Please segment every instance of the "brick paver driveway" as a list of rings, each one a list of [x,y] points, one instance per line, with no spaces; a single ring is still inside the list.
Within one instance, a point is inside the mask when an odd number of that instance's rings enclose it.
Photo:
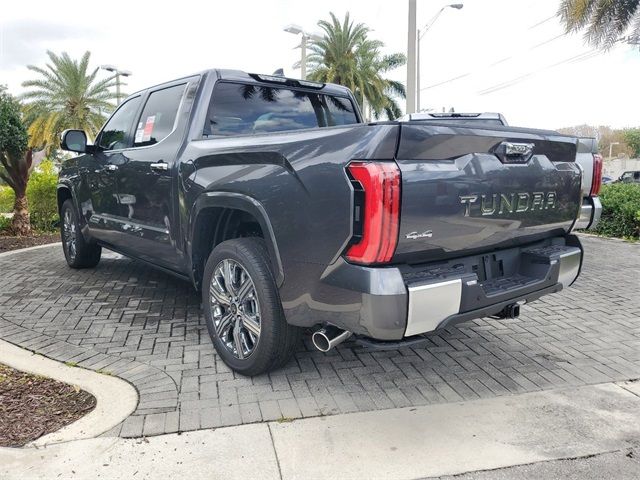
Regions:
[[[199,306],[199,298],[188,284],[130,260],[107,252],[96,270],[73,271],[67,268],[59,245],[0,257],[0,338],[56,359],[122,377],[135,385],[141,395],[137,411],[111,433],[128,437],[261,421],[456,401],[565,386],[640,378],[640,246],[583,236],[587,255],[581,278],[573,288],[524,307],[522,316],[515,320],[478,319],[432,336],[427,347],[384,352],[365,352],[347,342],[327,355],[316,351],[306,342],[286,369],[251,379],[235,375],[214,354]]]

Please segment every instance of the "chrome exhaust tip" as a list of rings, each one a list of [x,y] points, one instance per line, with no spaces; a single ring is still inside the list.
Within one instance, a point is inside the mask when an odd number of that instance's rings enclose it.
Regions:
[[[312,342],[317,349],[322,352],[327,352],[351,336],[352,332],[341,329],[332,325],[328,325],[320,329],[313,333],[312,338]]]

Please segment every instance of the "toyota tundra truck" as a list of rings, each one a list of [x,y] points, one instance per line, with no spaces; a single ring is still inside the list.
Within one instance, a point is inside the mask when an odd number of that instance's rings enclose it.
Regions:
[[[96,268],[103,248],[121,253],[191,282],[202,295],[202,306],[211,340],[221,359],[238,373],[251,376],[283,366],[291,357],[304,330],[311,330],[314,346],[325,352],[349,337],[371,348],[395,348],[418,343],[428,333],[471,319],[491,316],[517,317],[522,305],[570,286],[579,275],[583,257],[581,242],[572,232],[588,214],[582,206],[584,170],[576,160],[578,140],[555,132],[481,123],[364,122],[352,92],[342,86],[227,70],[210,70],[149,88],[128,97],[116,110],[91,144],[82,130],[66,130],[61,137],[61,148],[79,154],[63,162],[57,191],[64,255],[70,268]]]

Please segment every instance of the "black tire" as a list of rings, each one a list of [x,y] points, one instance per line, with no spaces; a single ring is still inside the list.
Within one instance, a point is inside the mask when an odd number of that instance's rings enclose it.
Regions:
[[[211,253],[206,264],[203,277],[202,298],[207,327],[214,346],[223,361],[233,370],[243,375],[252,376],[267,372],[283,366],[290,360],[300,339],[302,329],[288,324],[285,319],[277,287],[271,269],[271,265],[264,241],[260,238],[239,238],[220,243]],[[241,288],[232,287],[231,292],[239,292],[238,297],[226,294],[226,280],[220,276],[226,265],[232,265],[233,277],[238,279],[238,287],[244,284],[248,275],[253,288],[246,298],[258,300],[257,309],[259,315],[248,318],[259,318],[259,330],[256,342],[252,341],[255,332],[246,327],[243,314],[251,309],[255,315],[255,307],[240,298]],[[212,294],[212,285],[223,298],[236,299],[227,306]],[[244,351],[244,346],[253,346],[253,350],[239,357],[238,350]],[[225,332],[220,326],[234,324],[233,330]],[[238,333],[237,342],[235,337],[236,328]],[[216,329],[216,324],[220,330],[220,335]],[[224,321],[230,317],[234,319]]]
[[[87,242],[81,232],[76,211],[73,204],[72,200],[68,199],[63,204],[60,211],[60,231],[64,254],[68,265],[72,268],[76,269],[87,268],[93,268],[99,263],[101,256],[101,246]]]

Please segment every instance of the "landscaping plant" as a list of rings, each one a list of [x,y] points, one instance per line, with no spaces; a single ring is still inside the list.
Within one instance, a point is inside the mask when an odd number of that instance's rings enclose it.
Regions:
[[[405,86],[400,82],[384,77],[390,71],[405,65],[407,59],[403,53],[385,55],[380,51],[384,46],[383,42],[369,38],[371,29],[362,23],[355,24],[347,13],[342,21],[334,14],[330,12],[330,20],[320,20],[317,25],[324,31],[324,36],[311,39],[307,61],[310,72],[308,78],[315,81],[336,83],[351,88],[361,108],[368,104],[375,118],[380,118],[384,113],[391,121],[402,114],[397,98],[406,98]]]
[[[32,171],[27,188],[27,199],[29,207],[31,227],[39,232],[48,233],[56,230],[56,224],[59,218],[57,208],[56,187],[57,189],[57,173],[54,162],[50,160],[45,160]],[[8,187],[0,187],[0,213],[7,213],[12,211],[14,200],[14,192]],[[0,232],[10,230],[10,219],[6,219],[5,223],[0,220]]]
[[[613,236],[637,240],[640,239],[640,184],[624,183],[615,183],[608,185],[604,185],[600,193],[600,198],[603,205],[603,211],[600,222],[597,227],[596,233],[608,236]]]
[[[19,102],[1,88],[0,91],[0,178],[13,189],[15,195],[11,230],[15,235],[29,235],[31,231],[27,197],[27,189],[32,161],[32,152],[27,147],[28,137],[27,130],[22,120]]]
[[[90,138],[94,138],[107,116],[114,108],[112,100],[116,99],[116,94],[110,90],[115,84],[115,75],[102,79],[98,79],[99,67],[89,68],[90,54],[87,50],[79,60],[73,59],[65,52],[60,55],[47,51],[49,62],[45,68],[31,65],[26,67],[38,76],[21,84],[28,90],[23,95],[25,117],[28,127],[30,146],[37,149],[44,148],[48,156],[59,147],[60,134],[66,129],[80,129],[85,131]]]
[[[13,211],[14,202],[15,200],[15,196],[11,187],[5,186],[0,186],[0,213],[9,213]]]
[[[49,160],[45,160],[32,172],[27,191],[27,196],[31,213],[30,218],[32,227],[39,231],[48,232],[55,230],[58,219],[58,214],[56,192],[58,178],[54,163]]]

